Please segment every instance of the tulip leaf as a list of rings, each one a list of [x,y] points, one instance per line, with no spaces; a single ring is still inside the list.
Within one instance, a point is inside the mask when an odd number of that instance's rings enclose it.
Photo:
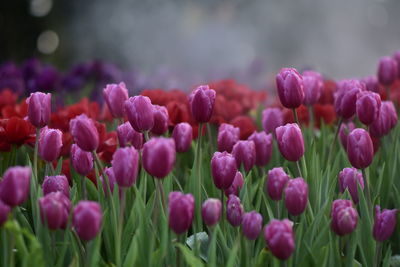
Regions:
[[[193,254],[192,250],[191,250],[186,246],[182,244],[178,243],[174,245],[177,246],[182,254],[186,262],[189,266],[194,267],[204,266],[203,262]]]

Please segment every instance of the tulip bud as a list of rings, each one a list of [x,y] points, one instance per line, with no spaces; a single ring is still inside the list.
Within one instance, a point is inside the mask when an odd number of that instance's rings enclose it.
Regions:
[[[174,139],[169,138],[158,137],[160,138],[152,138],[147,142],[143,145],[142,163],[145,170],[151,175],[155,177],[160,179],[166,177],[172,170],[174,166],[176,157],[175,144]]]
[[[154,110],[153,108],[154,116],[154,125],[151,130],[152,133],[156,135],[161,135],[165,133],[168,129],[168,122],[169,120],[168,111],[165,106],[154,105]]]
[[[348,135],[347,142],[347,150],[348,158],[353,167],[360,169],[363,169],[369,166],[372,162],[374,153],[373,144],[371,138],[369,134],[366,130],[360,128],[356,128]]]
[[[303,103],[304,105],[311,106],[317,103],[321,95],[323,87],[323,79],[321,74],[317,72],[313,71],[304,71],[302,75],[303,78],[304,94],[305,95]]]
[[[242,140],[237,142],[234,146],[232,151],[232,155],[235,157],[236,161],[237,168],[241,168],[242,163],[244,168],[247,172],[251,170],[255,163],[256,159],[256,154],[255,145],[253,141],[249,140],[245,141]]]
[[[43,197],[39,198],[39,204],[41,217],[43,222],[47,225],[49,229],[53,230],[60,229],[65,229],[67,225],[71,206],[70,200],[61,192],[51,192]]]
[[[338,85],[338,89],[335,94],[334,104],[337,115],[347,119],[351,117],[355,114],[356,110],[356,105],[357,97],[360,92],[365,90],[365,84],[357,80],[343,80]]]
[[[272,152],[272,136],[271,134],[267,134],[264,132],[255,132],[247,139],[253,141],[255,145],[256,155],[256,165],[260,166],[264,166],[267,165],[271,158]]]
[[[172,136],[175,142],[175,147],[177,152],[185,152],[189,150],[192,142],[192,137],[193,133],[192,126],[185,122],[184,122],[177,124],[174,128],[172,134]]]
[[[343,123],[340,128],[339,132],[339,136],[342,144],[345,150],[347,149],[347,140],[349,133],[355,129],[355,126],[353,122],[349,122],[347,123]]]
[[[202,206],[202,216],[203,220],[206,225],[211,226],[215,225],[219,220],[221,215],[221,211],[222,205],[220,199],[210,198],[205,201],[204,202]]]
[[[340,199],[333,201],[332,205],[331,216],[332,219],[331,224],[331,228],[337,235],[342,236],[349,234],[353,232],[357,225],[358,219],[358,215],[357,211],[353,208],[350,200]]]
[[[396,79],[398,75],[398,68],[396,60],[390,57],[382,57],[379,61],[377,73],[378,79],[380,83],[381,84],[385,86],[390,86]]]
[[[281,220],[272,219],[268,225],[266,225],[264,232],[264,237],[266,241],[268,247],[271,251],[274,256],[281,260],[285,260],[289,258],[293,252],[295,248],[294,234],[292,228],[294,223],[287,219]]]
[[[278,201],[282,199],[282,196],[283,190],[289,180],[289,177],[281,166],[276,168],[274,168],[268,172],[268,177],[266,185],[268,194],[272,200],[274,200]]]
[[[356,169],[354,168],[344,168],[339,174],[339,189],[342,194],[346,189],[347,188],[351,196],[354,203],[356,204],[359,202],[358,193],[358,184],[360,185],[361,189],[364,189],[364,182],[362,174]]]
[[[379,242],[383,242],[390,238],[394,231],[396,226],[397,214],[397,210],[395,209],[390,210],[386,209],[384,209],[381,213],[381,209],[380,206],[376,206],[375,209],[375,220],[373,228],[373,236],[375,240]]]
[[[247,239],[252,240],[258,239],[257,238],[261,231],[262,227],[262,215],[255,211],[250,211],[252,212],[245,213],[242,220],[242,225],[243,233]]]
[[[102,213],[100,205],[96,202],[92,201],[80,201],[75,207],[73,211],[73,225],[78,235],[82,240],[87,241],[94,239],[100,230],[102,222]]]
[[[16,166],[8,168],[4,174],[0,184],[0,198],[3,202],[12,207],[22,204],[28,197],[30,189],[30,185],[31,169],[28,167],[24,167]]]
[[[128,98],[128,91],[124,82],[122,82],[118,84],[109,84],[104,88],[103,93],[104,98],[111,113],[114,118],[120,118],[124,116],[124,103]]]
[[[381,137],[387,135],[390,131],[390,130],[396,126],[398,118],[396,109],[391,101],[383,101],[381,105],[380,110],[378,117],[370,126],[369,130],[372,136],[379,137]]]
[[[168,212],[169,220],[169,227],[178,235],[183,233],[189,229],[192,223],[194,215],[194,210],[195,200],[191,194],[184,194],[180,192],[175,191],[170,193],[169,196]]]
[[[0,201],[0,227],[7,221],[9,213],[11,212],[11,208],[1,200]]]
[[[116,180],[115,175],[113,169],[113,167],[107,167],[109,168],[105,168],[104,172],[108,179],[110,192],[113,193],[114,187],[115,183],[116,185]],[[106,196],[108,193],[107,184],[103,176],[104,176],[104,174],[100,176],[100,180],[102,184],[104,193]],[[122,192],[121,190],[120,188],[120,192]]]
[[[38,152],[42,159],[43,159],[48,162],[51,162],[55,160],[59,157],[61,151],[62,143],[62,133],[60,130],[56,129],[50,129],[46,127],[42,128],[40,135],[38,146]]]
[[[306,182],[305,182],[303,178],[297,178],[288,180],[286,187],[284,190],[285,194],[285,205],[288,211],[288,213],[294,216],[301,215],[299,214],[303,213],[307,205],[308,197],[308,186]]]
[[[233,146],[239,141],[240,132],[239,128],[229,124],[223,123],[219,126],[217,142],[218,144],[218,151],[222,152],[226,151],[231,154]]]
[[[303,80],[302,76],[298,73],[296,69],[292,68],[282,68],[276,76],[276,83],[278,91],[279,98],[283,106],[290,109],[299,107],[303,102],[305,96],[303,86]]]
[[[233,156],[225,151],[226,152],[215,152],[211,160],[211,167],[213,179],[214,183],[217,188],[222,190],[227,189],[231,186],[233,182],[237,172],[236,160]]]
[[[304,142],[303,138],[302,133],[299,127],[295,122],[291,124],[287,124],[283,126],[276,128],[276,136],[278,144],[279,149],[281,153],[287,160],[292,161],[297,161],[303,156],[304,152]]]
[[[46,94],[41,92],[37,92],[35,93],[31,93],[30,97],[29,97],[26,101],[28,105],[28,118],[32,125],[33,125],[38,128],[44,127],[45,126],[49,123],[50,119],[51,111],[51,94],[49,93]]]
[[[71,161],[72,165],[76,171],[78,173],[83,176],[85,176],[89,174],[93,168],[93,157],[92,153],[84,151],[85,150],[80,149],[78,145],[74,144],[71,147]]]
[[[233,182],[229,188],[224,190],[226,196],[229,197],[230,193],[231,194],[238,196],[239,196],[239,192],[242,188],[244,183],[243,174],[242,176],[241,172],[237,171],[234,179]]]
[[[369,125],[371,124],[378,118],[381,104],[381,99],[379,94],[367,91],[364,91],[359,93],[358,98],[356,103],[356,107],[357,115],[361,122],[365,124],[365,125]]]
[[[227,219],[230,224],[235,227],[239,226],[242,222],[242,219],[244,211],[243,207],[240,200],[237,196],[233,195],[229,195],[226,205],[227,205],[226,212]]]
[[[142,149],[143,143],[143,134],[134,130],[129,122],[125,122],[117,127],[117,134],[120,147],[124,147],[128,146],[128,142],[129,143],[134,147],[139,150]]]
[[[379,83],[377,78],[375,77],[377,76],[368,76],[364,78],[363,77],[362,81],[365,85],[367,90],[371,92],[379,93],[380,89]]]
[[[277,108],[266,108],[262,113],[262,124],[263,128],[266,133],[275,133],[275,129],[278,127],[283,125],[283,113],[281,109]]]
[[[92,119],[88,118],[85,114],[83,114],[76,117],[70,121],[70,131],[73,138],[76,144],[83,150],[88,152],[92,152],[98,149],[99,141],[99,135],[96,127]]]
[[[154,107],[151,102],[150,98],[146,96],[134,96],[125,101],[124,106],[125,110],[125,114],[126,114],[131,125],[136,131],[141,132],[148,131],[152,129],[154,125]]]
[[[208,85],[200,85],[197,89],[193,91],[189,97],[189,101],[191,106],[191,111],[193,116],[196,121],[200,123],[204,123],[208,122],[211,118],[213,112],[216,95],[216,92],[212,89],[210,89]]]
[[[70,195],[69,184],[67,177],[64,175],[58,175],[56,176],[46,176],[44,180],[42,185],[43,195],[46,195],[53,192],[57,192],[59,191],[63,193],[68,199]]]
[[[136,182],[138,170],[139,158],[139,154],[135,148],[131,147],[127,147],[125,148],[120,148],[116,150],[114,154],[111,162],[115,176],[117,184],[121,187],[130,187]]]

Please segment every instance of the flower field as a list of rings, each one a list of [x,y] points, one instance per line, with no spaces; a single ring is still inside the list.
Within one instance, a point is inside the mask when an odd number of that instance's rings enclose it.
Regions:
[[[139,89],[137,84],[124,83],[123,76],[113,66],[98,62],[80,64],[63,73],[51,66],[33,59],[20,64],[5,63],[0,66],[0,266],[288,266],[400,266],[400,241],[397,210],[400,206],[400,128],[397,123],[400,100],[400,51],[391,57],[380,58],[376,75],[360,79],[333,81],[312,70],[298,71],[293,68],[283,68],[275,75],[275,85],[268,91],[256,91],[234,80],[211,81],[205,85],[194,85],[186,90]]]

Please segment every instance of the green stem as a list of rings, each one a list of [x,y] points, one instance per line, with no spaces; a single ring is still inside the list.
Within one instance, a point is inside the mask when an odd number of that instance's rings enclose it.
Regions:
[[[34,173],[36,181],[34,182],[38,183],[38,165],[37,167],[38,161],[38,146],[40,135],[40,127],[36,128],[36,137],[34,151]]]
[[[300,125],[296,110],[294,107],[293,109],[292,109],[295,121],[298,125],[300,128]]]
[[[314,117],[313,106],[308,106],[309,117],[309,121],[310,123],[309,125],[312,133],[313,135],[314,126],[315,122],[314,124]]]
[[[121,245],[123,228],[124,216],[126,201],[126,192],[127,188],[123,187],[122,188],[121,201],[119,217],[118,228],[118,233],[116,245],[116,265],[118,266],[122,266],[121,263]]]
[[[196,210],[197,210],[196,214],[199,215],[201,214],[201,206],[202,202],[201,193],[202,180],[201,173],[201,151],[202,147],[201,146],[202,136],[202,132],[203,124],[201,123],[199,124],[198,135],[198,141],[196,150],[197,154],[197,162],[196,166],[197,176],[197,187],[196,206]],[[201,231],[202,227],[201,219],[200,216],[196,216],[197,218],[197,225],[198,231]]]
[[[366,170],[364,169],[362,169],[362,174],[364,178],[364,185],[365,191],[367,202],[368,207],[368,211],[370,214],[374,211],[373,210],[371,198],[369,182],[368,175],[367,177]]]
[[[222,210],[221,215],[221,220],[220,218],[221,224],[221,226],[223,233],[225,229],[225,213],[224,209],[225,211],[224,198],[224,192],[225,191],[221,190],[221,194],[220,197]]]
[[[303,179],[303,177],[299,163],[299,161],[296,161],[297,170],[300,178],[301,176]]]
[[[377,242],[375,251],[374,262],[374,267],[376,267],[380,266],[382,251],[382,244],[381,242]]]
[[[145,131],[144,133],[145,141],[146,142],[150,139],[149,136],[149,131]]]
[[[81,179],[81,187],[83,199],[87,199],[87,195],[86,184],[86,180],[85,182],[86,177],[84,176],[82,176]]]
[[[329,165],[331,160],[331,156],[333,153],[333,148],[336,142],[341,126],[343,122],[343,118],[341,116],[338,123],[338,124],[333,141],[330,146],[330,149],[328,151],[328,158],[327,162]]]
[[[157,188],[159,192],[160,198],[162,202],[162,207],[165,212],[166,206],[166,199],[163,187],[162,180],[160,179],[156,179]]]

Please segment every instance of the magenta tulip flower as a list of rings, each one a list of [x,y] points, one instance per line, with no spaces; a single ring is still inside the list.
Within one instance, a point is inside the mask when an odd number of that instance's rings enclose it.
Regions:
[[[305,97],[303,85],[303,80],[302,76],[298,73],[296,69],[292,68],[282,68],[276,76],[276,83],[278,91],[279,98],[283,106],[290,109],[296,108],[300,106],[303,102]]]
[[[375,240],[379,242],[383,242],[390,238],[390,237],[393,233],[396,227],[397,215],[397,209],[391,209],[393,210],[384,209],[381,213],[381,209],[380,206],[376,206],[375,209],[375,220],[373,228],[373,236]]]
[[[204,123],[208,122],[211,118],[213,112],[216,95],[216,92],[212,89],[210,89],[208,85],[202,85],[192,92],[189,98],[191,109],[192,114],[195,120],[200,123]]]
[[[222,190],[227,189],[231,186],[233,182],[237,172],[237,167],[235,158],[230,154],[226,152],[215,152],[212,158],[211,163],[211,167],[213,179],[214,183],[217,188]]]
[[[307,205],[308,199],[308,186],[306,182],[305,182],[303,178],[297,178],[293,179],[289,179],[286,186],[284,190],[285,196],[285,205],[288,211],[288,213],[294,216],[301,215],[299,214],[303,213]]]
[[[30,189],[31,170],[29,167],[25,167],[15,166],[16,167],[11,167],[6,170],[1,181],[0,186],[0,199],[6,204],[12,207],[20,205],[26,201],[29,195]]]
[[[317,103],[321,95],[323,87],[323,79],[321,74],[315,71],[304,71],[302,74],[304,91],[304,95],[305,95],[304,99],[303,104],[307,106],[311,106]]]
[[[202,209],[201,211],[203,220],[206,225],[211,226],[215,225],[219,220],[221,216],[222,202],[218,199],[212,198],[208,198],[202,205]]]
[[[284,125],[283,113],[281,109],[277,108],[266,108],[262,113],[262,125],[265,132],[275,134],[275,129],[280,126]]]
[[[268,247],[271,251],[274,256],[281,260],[285,260],[289,258],[292,254],[295,248],[295,245],[293,229],[293,223],[287,219],[281,220],[272,219],[266,226],[264,230],[264,237],[266,241]]]
[[[229,124],[223,123],[219,126],[217,141],[218,147],[218,151],[222,152],[224,151],[228,151],[226,152],[231,153],[234,145],[239,141],[240,134],[240,130],[239,128]]]
[[[69,183],[67,177],[64,175],[57,175],[55,176],[46,176],[44,180],[42,185],[43,195],[46,195],[53,192],[62,192],[68,199],[70,195]]]
[[[359,92],[358,98],[356,104],[356,109],[357,115],[361,122],[366,125],[370,125],[371,124],[378,118],[381,104],[381,99],[379,94],[368,91],[364,91],[360,93]]]
[[[396,60],[390,57],[382,57],[379,61],[377,73],[378,79],[380,83],[381,84],[385,86],[389,86],[395,81],[398,76],[398,68]]]
[[[229,197],[230,193],[231,194],[238,196],[239,196],[239,193],[242,188],[244,184],[244,181],[243,176],[240,171],[237,171],[234,179],[233,182],[230,187],[224,190],[226,196]]]
[[[139,153],[135,148],[131,147],[127,147],[125,148],[120,148],[115,151],[111,162],[113,170],[116,180],[117,184],[121,187],[131,187],[136,181],[138,172],[139,158]]]
[[[174,166],[176,158],[175,143],[172,138],[166,138],[161,137],[157,138],[152,138],[147,142],[143,145],[142,163],[144,168],[148,173],[156,178],[161,179],[166,177],[172,170]]]
[[[114,118],[122,118],[124,115],[124,103],[128,98],[128,91],[124,82],[122,82],[118,84],[108,84],[103,90],[103,95],[109,109],[111,113]]]
[[[93,157],[92,153],[84,151],[85,150],[80,149],[78,145],[74,144],[71,147],[71,161],[72,165],[76,171],[78,173],[83,176],[85,176],[89,174],[93,168]]]
[[[235,227],[239,226],[242,222],[243,214],[244,214],[244,210],[240,200],[237,196],[233,195],[229,195],[226,205],[227,205],[226,212],[227,219],[230,224]]]
[[[341,128],[340,126],[339,134],[340,140],[345,150],[347,150],[347,140],[349,133],[355,129],[355,126],[353,122],[349,122],[347,123],[342,123]]]
[[[173,133],[172,131],[172,136],[175,142],[175,145],[176,151],[181,153],[185,152],[189,150],[191,146],[193,137],[193,132],[192,127],[189,123],[184,122],[177,124],[174,128]]]
[[[396,109],[392,101],[383,101],[381,105],[379,115],[377,119],[371,124],[369,130],[371,135],[377,137],[381,137],[387,135],[396,125],[398,120],[397,113]]]
[[[278,144],[279,149],[281,153],[287,160],[292,161],[298,161],[303,155],[305,150],[304,147],[304,142],[302,133],[299,127],[295,122],[291,124],[287,124],[283,126],[276,128],[276,136]]]
[[[154,113],[154,124],[151,130],[152,133],[156,135],[163,135],[168,129],[168,124],[169,120],[168,111],[164,106],[154,105],[153,111]]]
[[[61,229],[65,229],[67,225],[68,221],[69,214],[71,209],[71,203],[69,199],[61,192],[52,192],[40,198],[39,201],[40,212],[43,223],[47,225],[48,228],[52,230]]]
[[[59,157],[61,151],[62,143],[62,133],[60,130],[56,129],[51,129],[46,127],[42,128],[40,135],[38,146],[38,152],[41,158],[48,162],[51,162],[55,160]]]
[[[129,145],[130,144],[134,147],[139,150],[142,149],[143,145],[143,134],[134,130],[129,122],[125,122],[117,127],[117,132],[118,140],[120,147],[125,147]]]
[[[102,216],[103,218],[101,207],[97,202],[91,201],[80,201],[75,207],[73,211],[73,225],[78,235],[81,239],[85,241],[89,241],[95,238],[99,232],[101,227],[102,221]]]
[[[240,168],[243,163],[244,170],[247,172],[251,170],[254,165],[256,161],[256,154],[255,145],[253,141],[249,140],[241,140],[236,143],[233,148],[232,153],[236,160],[237,168]]]
[[[146,96],[134,96],[125,101],[124,105],[125,113],[130,123],[134,130],[141,132],[149,131],[153,128],[154,124],[154,107],[151,102],[150,98]]]
[[[366,90],[364,83],[357,80],[345,80],[338,83],[338,89],[335,94],[334,104],[337,115],[345,119],[350,119],[356,112],[356,105],[357,97],[359,93]]]
[[[267,165],[271,158],[273,145],[272,140],[273,139],[271,134],[267,134],[264,132],[255,132],[247,138],[252,141],[253,141],[255,145],[256,155],[256,160],[255,162],[257,166],[263,166]]]
[[[0,201],[0,227],[6,222],[11,211],[11,208],[1,200]]]
[[[169,220],[169,227],[178,235],[188,231],[192,223],[194,216],[194,210],[195,200],[191,194],[185,194],[176,191],[169,194],[168,214]]]
[[[352,202],[349,200],[338,199],[338,200],[333,201],[332,205],[331,216],[332,219],[331,224],[331,228],[337,235],[342,236],[352,233],[355,229],[357,225],[358,221],[358,214],[356,210],[352,206]]]
[[[246,238],[250,240],[256,240],[259,235],[261,231],[262,227],[262,219],[263,221],[261,214],[255,211],[250,211],[252,212],[245,213],[243,216],[242,223],[242,227],[243,233]]]
[[[268,172],[266,187],[268,194],[272,200],[278,201],[282,199],[282,194],[284,189],[286,185],[289,180],[289,177],[283,169],[282,167],[276,167],[278,168],[274,168]]]
[[[32,125],[33,125],[38,128],[44,127],[45,126],[49,123],[51,114],[51,94],[49,93],[46,94],[41,92],[36,92],[31,94],[29,98],[28,97],[26,101],[28,105],[28,118]]]
[[[348,135],[347,142],[347,152],[348,158],[353,167],[360,169],[363,169],[369,166],[372,162],[374,154],[373,144],[371,138],[369,134],[366,130],[360,128],[356,128]]]
[[[363,191],[364,187],[364,180],[361,172],[354,168],[344,168],[339,174],[338,179],[339,177],[339,189],[342,194],[347,189],[349,192],[351,196],[354,203],[356,204],[359,202],[358,193],[358,183]]]
[[[75,142],[81,149],[85,151],[90,152],[96,151],[99,145],[99,135],[96,127],[92,119],[88,118],[85,114],[83,114],[76,117],[70,121],[70,131],[73,138]]]

